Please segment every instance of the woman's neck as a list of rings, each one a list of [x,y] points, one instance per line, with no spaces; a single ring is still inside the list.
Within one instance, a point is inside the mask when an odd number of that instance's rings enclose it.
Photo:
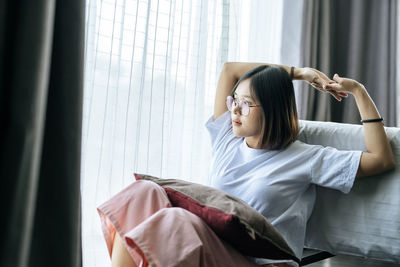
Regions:
[[[255,149],[263,149],[262,144],[261,146],[261,142],[259,142],[259,138],[257,137],[258,138],[252,137],[245,137],[245,140],[248,147]]]

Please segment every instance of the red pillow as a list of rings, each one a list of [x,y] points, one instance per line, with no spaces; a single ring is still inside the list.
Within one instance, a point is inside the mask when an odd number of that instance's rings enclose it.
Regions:
[[[135,174],[136,180],[148,180],[156,183],[162,187],[166,192],[173,206],[183,208],[195,214],[204,220],[214,232],[222,238],[230,243],[239,251],[244,255],[260,258],[275,259],[279,260],[284,259],[300,262],[286,242],[275,228],[269,223],[267,219],[254,209],[243,201],[220,190],[210,187],[181,180],[171,179],[160,179],[149,175]]]

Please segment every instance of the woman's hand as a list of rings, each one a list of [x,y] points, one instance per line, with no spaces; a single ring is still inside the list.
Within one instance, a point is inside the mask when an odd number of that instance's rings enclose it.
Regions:
[[[356,177],[361,177],[374,175],[391,169],[395,167],[395,161],[393,153],[383,125],[381,122],[363,123],[365,143],[367,151],[363,152],[361,158]],[[336,82],[325,85],[325,90],[332,91],[339,93],[347,92],[352,94],[355,98],[356,103],[360,113],[362,120],[374,119],[381,118],[381,117],[373,101],[369,95],[365,87],[360,83],[352,79],[346,78],[341,78],[336,73],[332,79]]]
[[[352,79],[339,77],[340,76],[336,73],[332,79],[336,82],[325,85],[325,89],[328,91],[343,92],[350,93],[354,95],[357,91],[361,90],[365,90],[365,88],[362,84],[357,81]]]
[[[314,88],[322,92],[328,93],[332,95],[336,100],[341,101],[343,96],[344,97],[348,97],[348,95],[345,91],[335,90],[326,86],[336,84],[338,83],[334,80],[332,80],[329,78],[323,73],[313,68],[305,67],[306,68],[302,68],[298,69],[298,73],[295,73],[295,77],[297,76],[298,78],[306,81],[311,84]]]

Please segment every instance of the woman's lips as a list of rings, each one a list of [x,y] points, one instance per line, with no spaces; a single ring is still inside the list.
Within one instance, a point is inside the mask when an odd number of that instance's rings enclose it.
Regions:
[[[237,121],[233,120],[232,121],[233,125],[239,126],[240,124],[241,126],[241,123]]]

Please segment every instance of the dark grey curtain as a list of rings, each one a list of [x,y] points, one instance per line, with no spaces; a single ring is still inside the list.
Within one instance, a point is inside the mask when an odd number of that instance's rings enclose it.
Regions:
[[[81,266],[80,203],[80,162],[83,74],[84,30],[84,1],[78,0],[59,1],[49,0],[22,1],[14,0],[0,0],[0,156],[0,175],[1,179],[0,194],[2,206],[0,232],[0,266],[5,267]]]
[[[386,126],[396,126],[396,20],[397,0],[305,0],[303,10],[302,36],[301,45],[301,66],[310,66],[321,70],[331,77],[336,73],[342,76],[356,79],[364,85],[375,102],[381,114],[384,118]],[[353,123],[359,123],[360,118],[353,96],[339,103],[328,95],[309,88],[304,82],[301,86],[300,109],[300,118],[304,119]]]

